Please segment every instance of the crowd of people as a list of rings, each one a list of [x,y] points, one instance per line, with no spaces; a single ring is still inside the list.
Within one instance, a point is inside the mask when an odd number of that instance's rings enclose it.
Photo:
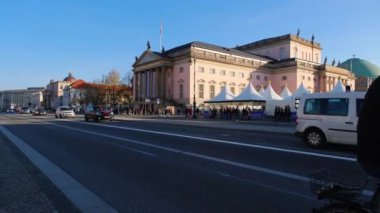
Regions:
[[[284,107],[276,106],[274,112],[274,117],[275,121],[290,121],[291,115],[291,110],[289,105],[287,105]]]

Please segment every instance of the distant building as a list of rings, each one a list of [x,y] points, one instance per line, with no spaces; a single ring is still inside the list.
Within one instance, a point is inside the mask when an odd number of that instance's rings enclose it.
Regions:
[[[69,75],[61,81],[57,81],[51,80],[49,84],[46,87],[46,89],[43,96],[44,96],[44,107],[47,109],[55,109],[59,106],[62,106],[68,103],[64,103],[64,91],[66,87],[76,81],[76,80],[70,72]]]
[[[327,59],[321,61],[322,49],[320,44],[314,41],[314,35],[310,41],[295,35],[288,34],[286,35],[265,39],[233,48],[227,48],[201,42],[193,42],[162,52],[151,51],[150,46],[138,57],[133,65],[133,95],[135,102],[138,107],[148,106],[155,109],[159,106],[173,105],[190,107],[195,100],[197,106],[203,107],[203,102],[212,98],[220,92],[226,85],[234,95],[238,95],[250,81],[257,90],[270,84],[277,93],[281,93],[286,85],[292,93],[303,83],[310,92],[327,92],[332,90],[338,81],[355,89],[355,75],[346,69],[327,64]]]
[[[355,89],[359,91],[364,91],[368,89],[373,80],[380,76],[380,68],[374,64],[366,60],[365,60],[358,58],[352,58],[345,61],[338,66],[345,69],[346,69],[352,72],[356,77],[355,83],[356,87]]]
[[[45,89],[46,88],[40,87],[31,87],[31,88],[15,90],[8,90],[0,91],[0,107],[1,111],[3,111],[9,109],[15,109],[23,107],[29,107],[33,108],[42,106],[43,104],[43,93]]]

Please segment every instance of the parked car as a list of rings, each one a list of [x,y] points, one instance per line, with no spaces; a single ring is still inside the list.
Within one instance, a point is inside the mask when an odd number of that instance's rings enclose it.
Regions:
[[[364,99],[365,92],[346,92],[344,93],[321,93],[307,94],[302,96],[300,102],[299,107],[297,110],[296,130],[295,134],[300,137],[309,145],[313,147],[318,147],[323,145],[328,142],[342,144],[353,145],[357,145],[357,130],[356,132],[360,107]]]
[[[61,107],[57,107],[55,114],[55,117],[58,118],[67,118],[69,117],[73,118],[75,117],[75,113],[73,109],[74,108],[72,108],[68,106],[59,106]]]
[[[112,110],[113,109],[108,109],[100,107],[87,107],[86,111],[85,112],[85,121],[89,121],[90,119],[95,121],[104,120],[108,119],[108,120],[112,121],[114,118],[114,114]]]
[[[27,114],[31,113],[31,111],[29,107],[22,107],[19,112],[23,114]]]
[[[35,116],[42,115],[46,115],[46,110],[43,108],[37,108],[37,109],[33,111],[33,115]]]

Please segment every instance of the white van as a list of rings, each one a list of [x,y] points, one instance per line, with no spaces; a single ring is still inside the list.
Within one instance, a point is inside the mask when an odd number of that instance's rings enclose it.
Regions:
[[[313,147],[319,147],[327,142],[352,145],[357,145],[357,129],[358,115],[361,104],[364,100],[365,92],[346,92],[344,93],[320,93],[306,94],[302,96],[297,111],[297,119],[296,121],[297,125],[295,134],[300,137],[309,145]]]

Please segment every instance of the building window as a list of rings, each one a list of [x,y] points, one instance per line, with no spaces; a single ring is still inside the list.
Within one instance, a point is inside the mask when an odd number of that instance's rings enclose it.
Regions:
[[[319,63],[319,54],[315,54],[316,60],[315,58],[316,63]]]
[[[232,94],[235,94],[235,87],[230,87],[230,90]]]
[[[244,73],[239,73],[239,77],[242,78],[244,78]]]
[[[215,69],[210,69],[210,74],[215,74]]]
[[[230,74],[231,77],[235,77],[235,72],[233,71],[231,71]]]
[[[198,72],[200,73],[204,73],[204,67],[198,67]]]
[[[294,58],[297,58],[298,56],[298,51],[297,47],[294,47],[293,52],[294,50]]]
[[[215,94],[215,86],[214,85],[210,85],[210,98],[214,98]]]
[[[260,80],[260,75],[256,75],[256,80]]]
[[[198,97],[202,99],[204,98],[204,85],[203,84],[199,84],[198,86],[198,90],[199,92]]]
[[[268,81],[268,80],[267,76],[264,76],[264,80],[267,81]]]
[[[226,71],[224,70],[220,70],[220,75],[225,76],[226,75]]]
[[[279,60],[281,60],[285,58],[285,50],[282,46],[279,50]]]
[[[316,82],[316,78],[313,78],[313,81]]]
[[[302,79],[303,80],[305,80],[305,76],[303,74]]]
[[[287,80],[287,76],[282,76],[282,80],[285,81],[283,80]]]
[[[308,77],[308,81],[311,81],[311,77],[309,75]]]
[[[179,69],[179,73],[183,73],[184,69],[184,67],[180,67]]]
[[[179,87],[179,98],[182,99],[183,99],[183,93],[184,95],[183,91],[183,87],[184,89],[183,84],[180,84]]]

